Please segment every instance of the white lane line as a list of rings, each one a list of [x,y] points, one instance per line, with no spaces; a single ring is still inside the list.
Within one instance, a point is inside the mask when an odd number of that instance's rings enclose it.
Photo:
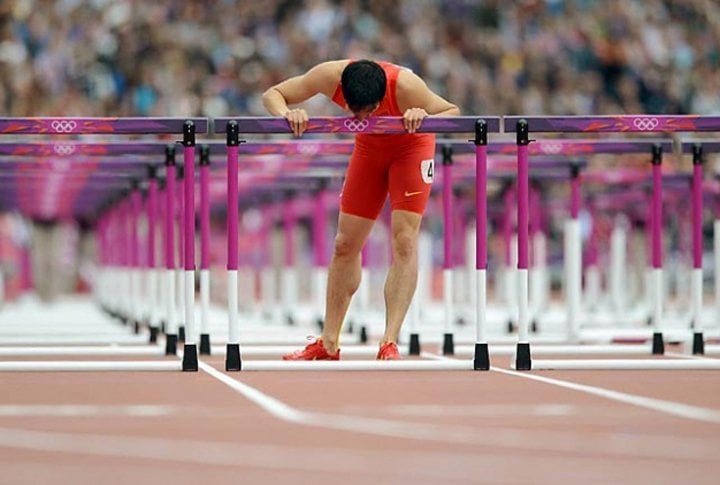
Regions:
[[[75,417],[120,416],[143,417],[156,417],[180,413],[175,406],[152,405],[77,405],[70,404],[62,405],[30,405],[10,404],[8,405],[0,405],[0,417]]]
[[[289,446],[254,443],[241,444],[242,432],[235,440],[226,442],[169,438],[134,437],[118,435],[38,431],[12,428],[0,428],[0,447],[38,451],[44,451],[171,462],[301,472],[348,474],[367,477],[369,483],[382,479],[404,480],[409,476],[454,480],[466,480],[468,467],[476,466],[478,457],[472,453],[434,451],[430,452],[402,449],[364,450],[360,452],[355,448],[327,447],[307,445]],[[389,460],[393,463],[394,467],[378,469],[374,466]],[[421,469],[417,466],[417,462],[427,464]],[[461,464],[457,467],[450,467],[448,463]]]
[[[652,435],[652,446],[648,446],[650,437],[636,434],[610,432],[580,433],[562,430],[529,429],[493,426],[485,427],[436,423],[420,423],[340,414],[302,411],[294,408],[217,370],[206,363],[200,362],[200,369],[221,381],[278,419],[298,425],[354,432],[369,435],[443,443],[531,450],[542,452],[582,453],[589,455],[678,460],[703,461],[716,459],[713,447],[716,440],[704,438]]]
[[[593,386],[586,385],[538,375],[530,372],[522,372],[504,369],[491,366],[491,370],[501,373],[525,378],[605,398],[653,410],[678,417],[707,422],[720,423],[720,410],[711,409],[670,401],[646,397]],[[432,358],[446,359],[446,357],[437,355]],[[432,353],[425,356],[430,357]]]

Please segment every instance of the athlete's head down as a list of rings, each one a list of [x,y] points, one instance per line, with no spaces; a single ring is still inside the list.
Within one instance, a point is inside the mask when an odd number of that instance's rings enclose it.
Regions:
[[[385,95],[387,84],[385,72],[379,64],[369,60],[357,60],[349,63],[342,72],[341,81],[342,92],[349,110],[358,118],[363,119],[371,115],[378,107]]]

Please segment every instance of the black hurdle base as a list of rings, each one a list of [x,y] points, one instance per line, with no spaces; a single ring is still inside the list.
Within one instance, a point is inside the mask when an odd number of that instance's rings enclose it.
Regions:
[[[412,356],[419,356],[421,352],[420,338],[418,333],[411,333],[410,336],[408,354]]]
[[[184,348],[182,366],[182,370],[188,372],[197,372],[199,367],[198,364],[198,350],[196,344],[185,344]]]
[[[663,334],[660,332],[653,333],[652,350],[652,355],[664,355],[665,347],[663,338]]]
[[[443,339],[443,355],[454,355],[454,334],[450,333],[445,333]]]
[[[695,332],[693,335],[693,342],[692,351],[693,355],[701,355],[705,354],[703,332]]]
[[[149,342],[149,343],[153,344],[157,343],[157,340],[159,331],[158,327],[150,327]]]
[[[360,334],[359,339],[360,343],[364,344],[368,343],[369,338],[368,337],[368,332],[367,327],[366,325],[362,325],[360,330]]]
[[[529,343],[517,343],[516,354],[515,369],[523,371],[531,370],[532,367],[531,362],[531,356]]]
[[[184,342],[185,340],[186,335],[185,334],[185,327],[184,325],[180,325],[178,331],[178,339],[180,342]]]
[[[200,337],[200,354],[203,355],[210,355],[211,353],[210,335],[208,334],[201,334]]]
[[[165,355],[177,355],[177,347],[178,339],[177,335],[173,334],[168,334],[166,337],[166,348]]]
[[[225,371],[240,371],[242,367],[241,366],[241,358],[240,353],[239,344],[227,344],[226,351],[226,360]]]
[[[488,343],[476,343],[474,351],[473,368],[475,370],[490,370],[490,363],[488,347]]]
[[[139,334],[140,332],[141,326],[141,322],[138,320],[134,320],[133,323],[133,328],[134,334]]]

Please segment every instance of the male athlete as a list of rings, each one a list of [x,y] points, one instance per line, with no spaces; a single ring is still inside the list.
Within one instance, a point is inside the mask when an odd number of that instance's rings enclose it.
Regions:
[[[417,240],[422,217],[430,193],[434,167],[435,135],[415,133],[428,115],[459,116],[458,108],[430,90],[423,80],[409,70],[387,62],[338,60],[321,63],[303,74],[283,81],[268,89],[263,95],[264,106],[272,115],[286,118],[295,136],[300,137],[307,127],[309,117],[304,109],[288,107],[302,102],[320,93],[350,113],[360,122],[371,116],[402,116],[407,134],[378,135],[357,133],[341,195],[339,220],[333,255],[328,272],[326,308],[322,336],[301,350],[284,356],[284,360],[340,360],[339,336],[351,298],[359,287],[361,275],[361,250],[389,194],[391,202],[392,262],[385,282],[386,326],[377,356],[381,360],[399,360],[397,344],[401,326],[415,290],[417,281]]]

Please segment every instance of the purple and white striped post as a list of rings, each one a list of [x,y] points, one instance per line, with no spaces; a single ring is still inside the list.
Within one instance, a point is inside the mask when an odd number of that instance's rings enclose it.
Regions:
[[[175,355],[177,351],[178,330],[176,308],[175,245],[175,234],[174,223],[176,188],[176,166],[175,157],[176,151],[174,145],[169,145],[166,149],[166,172],[164,226],[163,236],[164,240],[165,271],[164,286],[164,292],[166,308],[166,323],[165,327],[166,339],[166,355]]]
[[[454,213],[453,209],[452,148],[448,145],[444,145],[442,149],[443,177],[442,193],[443,209],[443,223],[444,227],[443,236],[444,259],[443,264],[443,281],[444,315],[443,355],[455,355],[454,344],[453,324],[455,319],[453,302],[454,298],[453,283],[454,273],[453,269],[454,265],[453,256]]]
[[[476,198],[475,202],[476,214],[476,299],[476,340],[474,352],[473,369],[478,370],[490,370],[490,361],[486,337],[487,315],[487,270],[488,266],[487,243],[487,222],[488,218],[487,209],[487,123],[483,120],[478,120],[475,127],[476,171]]]
[[[515,361],[515,370],[531,370],[531,356],[528,338],[529,322],[529,292],[528,288],[529,246],[529,166],[528,147],[530,142],[529,137],[528,123],[524,120],[519,120],[516,125],[517,145],[517,179],[518,253],[517,292],[518,302],[518,340]]]
[[[211,351],[211,346],[209,328],[210,284],[210,260],[209,256],[210,248],[210,194],[209,190],[210,176],[209,172],[210,168],[210,148],[206,145],[200,146],[200,227],[201,231],[200,250],[201,254],[200,261],[200,289],[201,311],[200,334],[200,355],[210,355]]]
[[[703,256],[702,215],[703,208],[702,203],[703,192],[702,188],[703,178],[703,150],[702,145],[695,143],[692,148],[693,162],[692,195],[692,257],[693,263],[691,287],[693,342],[692,351],[694,355],[700,355],[705,353],[702,323],[701,319],[703,294],[703,283],[702,262]]]
[[[227,156],[227,245],[228,298],[229,333],[226,351],[226,360],[225,367],[226,371],[240,371],[242,367],[239,345],[238,285],[239,253],[238,235],[239,231],[239,188],[238,184],[239,140],[238,123],[232,120],[227,123],[226,132]]]
[[[651,232],[651,263],[652,267],[651,280],[653,311],[652,316],[653,334],[652,355],[664,355],[664,343],[662,331],[663,285],[662,222],[662,173],[661,169],[662,159],[662,146],[654,145],[652,149],[652,207]]]
[[[327,202],[328,192],[327,188],[323,185],[315,197],[312,222],[313,248],[313,261],[314,263],[312,284],[316,321],[319,326],[323,323],[324,317],[327,271],[329,260],[327,226]]]
[[[139,185],[135,182],[130,198],[130,244],[131,248],[130,275],[131,290],[132,312],[131,316],[134,327],[134,333],[139,334],[143,312],[142,303],[143,302],[141,285],[142,281],[142,274],[140,266],[140,240],[138,231],[142,210],[142,197],[140,192]]]
[[[295,324],[295,311],[298,301],[298,283],[296,263],[296,241],[295,234],[297,226],[297,218],[295,207],[294,193],[290,191],[285,194],[285,200],[282,201],[282,220],[284,240],[284,268],[281,274],[282,296],[282,302],[284,317],[287,323],[291,325]]]
[[[185,278],[184,282],[185,310],[185,340],[182,367],[183,371],[199,371],[197,342],[198,338],[194,323],[195,293],[195,220],[196,216],[195,203],[195,124],[191,121],[187,121],[183,127],[184,188],[184,264]]]
[[[568,341],[573,342],[579,342],[579,324],[582,284],[582,244],[580,230],[579,212],[581,203],[579,168],[578,164],[572,164],[570,168],[570,217],[565,226],[565,248],[564,252],[566,260],[565,285],[567,303],[566,310],[566,329]]]
[[[147,269],[147,291],[148,317],[150,332],[149,343],[156,343],[157,339],[159,324],[159,318],[157,310],[160,304],[158,296],[158,284],[159,274],[156,264],[156,233],[158,206],[158,191],[157,170],[155,166],[150,166],[148,171],[149,177],[147,200]]]

